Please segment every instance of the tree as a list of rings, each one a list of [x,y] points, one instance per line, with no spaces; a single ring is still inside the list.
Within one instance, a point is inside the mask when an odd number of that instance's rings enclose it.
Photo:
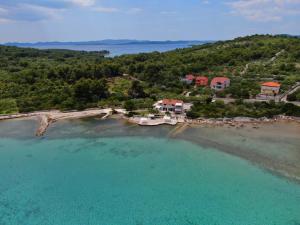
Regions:
[[[107,98],[108,94],[107,86],[104,80],[95,80],[82,78],[74,84],[74,95],[76,99],[82,102],[87,103],[92,102],[96,102],[103,98]]]
[[[124,107],[127,111],[131,111],[135,109],[135,105],[133,101],[131,100],[129,100],[124,103]]]
[[[142,86],[140,82],[138,81],[133,81],[131,88],[128,91],[128,95],[132,98],[142,98],[146,97],[146,95]]]
[[[284,105],[282,110],[286,115],[291,116],[298,116],[299,118],[300,114],[300,107],[297,106],[291,103],[288,103]]]
[[[0,102],[0,114],[8,114],[17,113],[18,111],[18,109],[17,104],[15,99],[1,99]]]

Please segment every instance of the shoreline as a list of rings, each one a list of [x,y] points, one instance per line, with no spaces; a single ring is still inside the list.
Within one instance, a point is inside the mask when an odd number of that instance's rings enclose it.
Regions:
[[[175,132],[170,138],[183,140],[202,146],[206,146],[229,155],[240,158],[276,176],[283,177],[290,181],[300,184],[300,168],[298,164],[285,159],[285,156],[291,154],[287,149],[282,148],[282,153],[285,155],[278,158],[270,152],[267,152],[272,154],[269,155],[261,149],[256,149],[254,141],[260,142],[262,141],[253,137],[253,133],[263,134],[263,133],[267,134],[270,129],[269,127],[280,124],[283,133],[287,131],[283,127],[291,125],[289,123],[299,126],[300,124],[294,121],[278,120],[267,123],[261,123],[259,127],[253,127],[253,125],[249,123],[241,127],[237,126],[215,125],[206,126],[195,124],[184,125],[184,126],[178,128],[179,132]],[[207,130],[213,130],[217,132],[211,132],[212,136],[201,135],[193,136],[186,135],[194,131],[202,133],[200,132],[206,129]],[[231,137],[237,138],[243,139],[245,146],[239,145],[233,145],[230,141]],[[220,135],[224,135],[224,140],[214,138]],[[272,133],[274,142],[276,142],[276,138],[281,138]],[[250,139],[251,145],[249,146],[249,141]],[[299,151],[296,156],[296,158],[298,157]],[[288,131],[286,135],[290,134]],[[222,130],[224,133],[220,133]]]
[[[48,111],[44,111],[29,113],[20,114],[8,115],[0,116],[0,122],[5,120],[24,119],[33,118],[37,118],[37,119],[39,123],[38,129],[36,131],[36,136],[43,136],[47,130],[47,129],[51,124],[61,120],[70,119],[80,119],[92,117],[102,116],[104,119],[110,116],[113,112],[114,111],[110,108],[106,108],[108,109],[90,109],[82,111],[62,112],[56,110]]]
[[[223,126],[228,125],[228,126],[241,128],[245,126],[246,125],[253,125],[253,128],[257,129],[258,127],[256,126],[263,124],[268,124],[278,122],[293,122],[300,123],[300,119],[299,117],[295,117],[280,115],[279,115],[272,118],[268,118],[264,117],[260,118],[240,117],[228,118],[210,119],[200,118],[201,119],[187,120],[186,122],[191,125],[195,125],[216,126]]]
[[[200,125],[207,126],[211,126],[215,127],[219,126],[223,126],[227,125],[233,127],[239,127],[241,128],[246,125],[253,125],[253,128],[259,128],[256,126],[263,124],[268,124],[278,122],[293,122],[300,123],[300,117],[295,117],[280,115],[270,118],[265,117],[259,118],[244,117],[224,118],[209,118],[187,119],[183,119],[185,120],[179,119],[178,118],[177,123],[172,123],[161,121],[160,122],[156,124],[155,122],[148,124],[143,124],[139,122],[140,117],[132,117],[134,118],[122,117],[125,119],[129,122],[132,123],[137,124],[141,126],[149,126],[170,125],[176,126],[181,125],[189,125],[194,126],[192,125],[202,126]]]
[[[33,118],[37,118],[39,123],[38,128],[36,132],[36,136],[43,136],[51,124],[61,120],[72,119],[79,119],[102,116],[102,119],[113,117],[127,121],[129,123],[136,124],[142,126],[157,126],[164,125],[179,126],[180,128],[176,133],[184,131],[185,128],[189,126],[198,126],[215,127],[226,126],[226,125],[231,127],[242,128],[246,125],[251,125],[255,129],[259,129],[258,125],[264,124],[268,124],[278,122],[293,122],[300,123],[300,117],[295,117],[280,115],[270,118],[265,117],[259,118],[242,117],[226,118],[209,118],[187,119],[172,119],[172,122],[166,122],[162,119],[158,119],[154,120],[149,124],[142,124],[139,120],[143,117],[127,117],[126,115],[127,111],[124,109],[118,109],[107,108],[103,109],[89,109],[81,111],[77,111],[63,112],[56,110],[44,111],[40,111],[29,113],[24,113],[9,115],[0,115],[0,122],[6,120],[24,119]]]

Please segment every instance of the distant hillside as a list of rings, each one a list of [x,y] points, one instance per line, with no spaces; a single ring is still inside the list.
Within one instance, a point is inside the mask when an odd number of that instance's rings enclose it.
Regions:
[[[286,88],[297,81],[300,81],[300,39],[295,37],[263,35],[256,35],[252,36],[243,37],[228,41],[221,41],[163,53],[159,54],[155,53],[126,56],[120,57],[120,61],[126,61],[128,66],[126,66],[128,74],[133,74],[141,79],[145,80],[154,84],[168,86],[169,83],[178,84],[178,78],[190,73],[200,74],[205,75],[211,78],[215,76],[227,76],[236,81],[237,90],[243,82],[247,93],[255,83],[256,86],[259,81],[275,79],[283,83],[283,88]]]
[[[290,37],[300,38],[300,35],[295,35],[285,34],[281,34],[277,36]]]

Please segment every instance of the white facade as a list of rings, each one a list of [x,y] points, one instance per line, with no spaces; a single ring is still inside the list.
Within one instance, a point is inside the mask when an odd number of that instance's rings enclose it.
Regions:
[[[230,80],[228,80],[221,82],[217,82],[211,85],[211,88],[217,91],[220,91],[225,89],[230,86]]]
[[[181,81],[189,85],[191,85],[193,82],[194,81],[186,78],[182,78]]]
[[[261,86],[261,93],[267,95],[275,95],[279,94],[280,90],[280,87],[275,87],[265,86]]]
[[[184,103],[182,101],[172,100],[161,100],[154,104],[154,108],[162,112],[168,112],[172,113],[181,114],[184,112]]]

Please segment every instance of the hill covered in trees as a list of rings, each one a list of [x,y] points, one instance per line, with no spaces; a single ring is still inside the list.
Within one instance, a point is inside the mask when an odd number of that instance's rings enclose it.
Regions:
[[[257,35],[197,46],[163,53],[156,52],[144,54],[126,55],[113,58],[105,57],[105,52],[88,52],[61,50],[41,50],[4,46],[0,46],[0,113],[25,112],[37,110],[53,109],[70,110],[106,105],[121,105],[125,103],[137,108],[150,106],[155,100],[164,97],[170,97],[193,101],[209,97],[213,93],[207,88],[193,90],[198,97],[184,97],[183,93],[191,88],[179,81],[187,74],[191,73],[204,75],[210,78],[217,76],[228,76],[231,80],[231,87],[219,95],[229,95],[234,98],[241,99],[246,99],[259,93],[259,82],[270,80],[276,80],[282,83],[282,89],[287,89],[300,79],[300,38],[281,36]]]

